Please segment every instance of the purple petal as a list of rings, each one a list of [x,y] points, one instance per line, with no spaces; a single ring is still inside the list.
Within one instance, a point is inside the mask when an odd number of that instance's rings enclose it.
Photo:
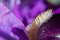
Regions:
[[[19,38],[19,40],[29,40],[27,36],[24,31],[24,30],[17,28],[13,28],[12,31],[15,35],[16,34]]]

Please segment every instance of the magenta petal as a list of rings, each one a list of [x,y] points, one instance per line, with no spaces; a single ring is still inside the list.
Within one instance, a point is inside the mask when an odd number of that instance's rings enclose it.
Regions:
[[[46,5],[42,2],[37,2],[35,6],[34,7],[31,12],[31,16],[34,17],[39,13],[44,11],[46,9]]]
[[[60,13],[60,7],[56,9],[53,11],[53,14],[57,14]]]
[[[14,14],[19,20],[23,21],[21,14],[21,12],[19,10],[19,5],[15,5],[13,9]]]

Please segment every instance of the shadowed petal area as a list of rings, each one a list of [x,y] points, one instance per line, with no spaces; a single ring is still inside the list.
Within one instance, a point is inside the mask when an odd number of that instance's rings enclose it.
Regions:
[[[47,38],[46,40],[48,39],[48,40],[53,40],[53,39],[51,39],[50,37],[54,37],[54,38],[57,37],[57,39],[56,40],[59,39],[60,40],[60,38],[56,36],[60,34],[60,14],[56,14],[52,16],[52,18],[49,19],[47,22],[41,25],[41,27],[39,28],[39,31],[38,31],[37,38],[39,40],[41,39],[41,40],[44,39],[45,40],[45,38]],[[49,38],[50,38],[50,39]],[[55,39],[54,40],[55,40]]]
[[[2,40],[4,37],[4,39],[9,40],[16,40],[16,39],[12,37],[7,33],[4,32],[0,30],[0,37],[2,37]],[[1,40],[1,39],[0,39],[0,40]]]
[[[27,36],[22,29],[16,28],[16,27],[12,29],[12,32],[18,36],[19,38],[19,40],[29,40]]]

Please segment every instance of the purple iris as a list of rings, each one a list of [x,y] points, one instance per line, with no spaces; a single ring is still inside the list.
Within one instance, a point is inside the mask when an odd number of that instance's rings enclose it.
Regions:
[[[42,12],[46,11],[46,10],[48,10],[48,9],[53,9],[53,12],[52,12],[53,14],[57,14],[60,13],[60,7],[58,7],[55,9],[55,8],[52,8],[56,6],[51,7],[51,5],[49,5],[44,0],[29,0],[29,1],[25,1],[23,0],[21,1],[21,3],[19,3],[20,0],[15,0],[16,1],[10,2],[10,0],[8,1],[8,0],[4,0],[3,2],[2,1],[0,5],[1,5],[0,7],[0,12],[1,12],[2,16],[0,14],[1,18],[0,19],[2,19],[3,20],[2,23],[0,23],[1,24],[1,30],[3,30],[1,34],[4,34],[5,35],[5,33],[4,32],[7,32],[7,34],[6,35],[9,35],[6,37],[11,38],[11,40],[13,39],[13,40],[15,40],[13,37],[10,37],[10,35],[14,34],[14,35],[18,36],[19,40],[29,40],[29,37],[27,36],[26,26],[28,26],[33,20],[38,15]],[[6,9],[9,9],[7,10],[8,12],[5,12]],[[45,38],[48,39],[49,37]],[[6,9],[4,9],[4,6]],[[7,14],[4,14],[4,12]],[[10,4],[12,3],[13,5]],[[3,4],[2,6],[1,4]],[[10,34],[12,32],[12,34]],[[5,37],[2,35],[3,37]],[[9,40],[6,38],[7,40]],[[45,40],[44,38],[43,40]],[[1,10],[3,10],[1,11]],[[4,16],[4,15],[6,15]],[[7,23],[5,24],[5,23]],[[5,26],[3,27],[3,26]],[[5,30],[5,29],[7,29]],[[9,6],[10,5],[10,6]],[[4,14],[4,15],[3,15]],[[54,25],[54,24],[53,24]],[[5,28],[4,27],[5,27]],[[3,29],[4,29],[4,30]],[[39,38],[38,38],[39,39]]]

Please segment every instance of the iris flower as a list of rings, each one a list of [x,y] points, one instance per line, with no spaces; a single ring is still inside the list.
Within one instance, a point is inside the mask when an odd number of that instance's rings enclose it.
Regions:
[[[41,16],[37,16],[43,14],[44,11],[45,12],[48,6],[48,4],[47,6],[44,2],[44,0],[41,0],[33,1],[33,4],[32,2],[31,4],[32,0],[27,2],[22,1],[22,2],[19,0],[12,0],[14,1],[10,0],[9,1],[7,0],[3,0],[3,2],[0,2],[0,25],[1,35],[0,36],[5,39],[8,40],[29,40],[29,37],[31,37],[27,35],[30,35],[28,34],[32,32],[29,32],[29,30],[26,30],[27,28],[29,29],[30,29],[31,26],[30,23],[31,25],[35,17],[39,17],[38,18]],[[53,14],[55,14],[60,13],[60,7],[56,9],[51,12]],[[32,40],[33,37],[34,39],[34,35],[32,38],[30,38]],[[42,19],[41,23],[43,21]],[[36,19],[38,22],[37,18]],[[28,26],[30,27],[28,28]],[[29,4],[26,4],[27,3]],[[45,15],[43,15],[43,16],[44,16]],[[35,22],[36,22],[36,21],[35,20]],[[33,26],[32,25],[32,27],[33,27]],[[32,30],[32,29],[31,28],[31,30]],[[32,35],[33,34],[31,34],[31,35]],[[5,38],[5,36],[6,36],[6,37]],[[1,38],[1,40],[2,40],[2,39]]]

